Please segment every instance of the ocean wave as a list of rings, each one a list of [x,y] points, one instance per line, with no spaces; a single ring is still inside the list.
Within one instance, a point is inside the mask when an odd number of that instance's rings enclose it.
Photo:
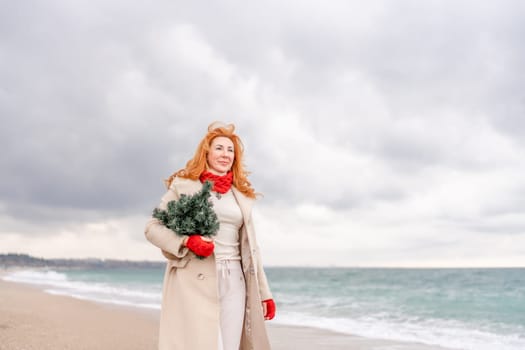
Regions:
[[[436,345],[451,349],[472,350],[525,350],[525,335],[516,331],[505,334],[498,334],[478,329],[472,329],[458,321],[450,320],[439,320],[415,318],[398,319],[394,321],[392,315],[380,314],[353,319],[349,318],[342,318],[320,317],[298,312],[284,312],[278,312],[274,322],[282,324],[309,327],[328,330],[346,334],[356,335],[371,338]]]
[[[122,285],[100,282],[71,280],[66,273],[59,272],[52,270],[41,271],[37,270],[23,270],[12,272],[1,279],[7,281],[37,285],[47,287],[44,289],[47,293],[72,297],[79,299],[125,306],[129,306],[141,308],[160,309],[160,288],[149,285]]]
[[[18,282],[34,284],[45,284],[63,282],[68,280],[66,274],[57,272],[52,270],[41,271],[33,270],[22,270],[18,271],[15,271],[1,278],[6,281]]]
[[[500,318],[489,318],[484,314],[464,317],[463,302],[448,305],[449,314],[440,312],[444,304],[435,304],[432,298],[425,304],[418,304],[425,312],[414,312],[415,305],[409,302],[423,296],[436,294],[427,290],[415,292],[409,288],[403,293],[396,291],[385,296],[379,296],[369,292],[353,294],[331,288],[309,292],[294,285],[285,286],[281,283],[274,293],[278,306],[277,315],[273,322],[284,324],[311,327],[371,338],[378,338],[396,341],[403,341],[436,345],[451,349],[472,350],[525,350],[525,325],[521,323],[502,322]],[[46,292],[66,296],[103,303],[149,309],[159,310],[161,302],[161,284],[162,272],[106,270],[85,271],[22,270],[13,272],[3,277],[4,280],[41,285]],[[492,299],[482,299],[495,309],[497,304],[490,304]],[[504,309],[499,316],[505,316],[509,312]],[[489,293],[481,288],[478,292]],[[408,302],[406,294],[412,297]]]

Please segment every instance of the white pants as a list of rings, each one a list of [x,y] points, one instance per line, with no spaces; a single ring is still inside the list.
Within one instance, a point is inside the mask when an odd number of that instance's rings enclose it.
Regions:
[[[216,262],[217,266],[218,294],[220,306],[220,318],[218,348],[220,350],[239,350],[242,331],[244,318],[246,292],[244,278],[240,261],[234,260],[224,260]]]

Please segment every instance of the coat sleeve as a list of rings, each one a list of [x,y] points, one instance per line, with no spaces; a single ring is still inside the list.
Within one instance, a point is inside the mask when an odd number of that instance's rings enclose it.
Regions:
[[[273,299],[272,293],[271,293],[265,272],[263,267],[260,248],[257,242],[255,242],[255,248],[254,257],[256,260],[255,264],[257,271],[257,278],[259,286],[259,293],[261,297],[261,300]],[[250,223],[252,232],[255,232],[253,225],[253,218],[251,218]]]
[[[154,245],[161,249],[164,256],[170,259],[182,258],[187,254],[189,249],[183,245],[184,238],[176,234],[170,229],[166,227],[156,218],[152,218],[146,223],[145,232],[146,238]],[[158,207],[164,210],[167,208],[167,203],[173,200],[178,200],[179,196],[173,183],[161,199],[161,201]]]
[[[262,265],[260,251],[259,247],[257,245],[257,259],[259,260],[257,265],[258,271],[259,292],[261,296],[261,300],[265,301],[263,300],[273,299],[272,293],[271,293],[265,272]]]

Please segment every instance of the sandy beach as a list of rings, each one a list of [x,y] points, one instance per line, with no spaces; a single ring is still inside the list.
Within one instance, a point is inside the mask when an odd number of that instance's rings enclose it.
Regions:
[[[0,350],[63,350],[67,349],[76,350],[139,350],[156,349],[156,344],[158,321],[158,311],[126,307],[121,307],[81,300],[69,297],[48,294],[34,286],[0,280]],[[269,322],[268,327],[273,350],[297,349],[308,350],[321,349],[380,350],[437,350],[442,348],[419,344],[395,342],[359,337],[310,328],[284,326]]]

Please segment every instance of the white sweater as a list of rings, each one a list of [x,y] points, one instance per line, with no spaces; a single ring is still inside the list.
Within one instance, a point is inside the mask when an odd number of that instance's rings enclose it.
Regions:
[[[231,190],[221,196],[219,200],[213,192],[211,197],[214,210],[220,223],[220,227],[218,232],[214,239],[215,245],[215,249],[214,249],[216,261],[227,260],[240,260],[239,239],[239,231],[242,225],[243,221],[242,213],[238,204]]]

